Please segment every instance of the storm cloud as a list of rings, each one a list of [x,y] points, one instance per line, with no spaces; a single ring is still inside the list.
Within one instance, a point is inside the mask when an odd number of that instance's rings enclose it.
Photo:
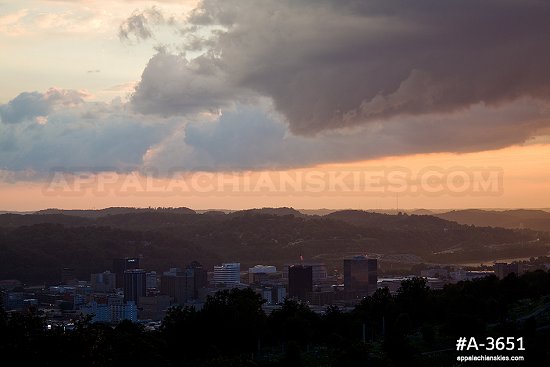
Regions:
[[[396,119],[390,124],[375,123],[350,129],[324,131],[314,136],[302,136],[289,133],[286,122],[271,107],[264,105],[260,107],[240,106],[226,112],[213,121],[205,121],[186,124],[148,151],[143,164],[165,172],[176,170],[193,171],[199,170],[214,171],[231,171],[300,168],[319,164],[347,162],[359,159],[374,159],[383,157],[436,152],[466,153],[501,148],[520,143],[528,143],[535,132],[541,131],[548,126],[550,110],[547,104],[521,99],[501,108],[489,107],[481,103],[455,114],[432,114],[428,120],[425,116]]]
[[[292,133],[311,136],[322,131],[391,120],[397,117],[457,112],[480,103],[490,106],[499,106],[524,97],[546,100],[550,97],[550,50],[547,43],[550,32],[550,2],[537,0],[452,0],[446,1],[364,0],[265,0],[261,1],[243,0],[204,0],[189,17],[184,35],[194,43],[183,45],[183,50],[202,48],[202,53],[195,59],[187,55],[156,55],[146,68],[133,100],[137,110],[146,113],[183,114],[196,110],[198,98],[206,109],[221,107],[231,101],[252,93],[272,99],[276,108],[286,119]],[[168,63],[158,61],[169,57],[176,58]],[[166,76],[157,78],[148,77],[161,74]]]
[[[206,57],[199,57],[190,61],[180,56],[161,51],[150,60],[141,77],[141,81],[137,86],[132,98],[135,110],[146,114],[151,113],[167,116],[181,114],[188,115],[203,112],[213,113],[238,101],[245,101],[250,93],[237,86],[232,86],[229,77],[221,67]]]
[[[44,170],[75,167],[102,171],[107,166],[117,170],[152,167],[160,172],[206,170],[212,171],[282,169],[421,153],[444,152],[462,153],[496,149],[540,140],[550,132],[550,49],[547,44],[550,33],[550,1],[530,0],[420,0],[363,0],[203,0],[182,25],[178,23],[179,44],[163,46],[148,62],[129,101],[91,102],[86,92],[53,88],[45,92],[24,92],[0,106],[0,170]],[[121,27],[121,38],[147,39],[153,37],[156,24],[169,22],[159,8],[151,12],[135,12]]]
[[[231,171],[300,168],[325,163],[333,163],[392,156],[434,152],[471,152],[500,148],[515,144],[529,142],[531,137],[549,132],[550,107],[547,103],[524,98],[500,107],[489,106],[480,103],[454,114],[436,113],[430,115],[393,119],[391,123],[377,122],[345,129],[325,130],[314,135],[297,135],[290,132],[285,117],[277,111],[270,100],[265,99],[246,104],[237,103],[214,113],[197,113],[184,118],[146,115],[132,111],[129,105],[118,99],[108,102],[92,102],[66,96],[78,96],[78,91],[57,90],[58,100],[42,110],[45,93],[36,93],[36,98],[24,105],[27,111],[41,111],[17,117],[18,122],[0,123],[0,170],[7,172],[23,172],[26,180],[31,172],[39,178],[53,169],[69,172],[90,171],[110,171],[127,172],[137,170],[148,170],[161,175],[168,175],[175,171]],[[5,111],[14,104],[12,100],[0,108]],[[13,100],[26,100],[21,97],[32,93],[24,93]]]

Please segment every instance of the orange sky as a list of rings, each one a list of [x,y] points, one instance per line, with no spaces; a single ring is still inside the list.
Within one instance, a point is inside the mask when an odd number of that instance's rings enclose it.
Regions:
[[[166,189],[178,185],[168,180],[154,180],[152,186],[143,186],[143,192],[136,192],[127,176],[119,175],[117,183],[110,185],[112,177],[104,176],[106,190],[97,190],[97,177],[76,193],[72,187],[62,192],[49,189],[48,182],[33,182],[12,184],[2,183],[0,187],[0,210],[28,211],[46,208],[100,208],[112,206],[125,206],[146,207],[169,206],[174,207],[185,206],[196,209],[220,208],[229,209],[288,206],[299,208],[348,208],[367,209],[371,208],[392,209],[399,205],[401,209],[424,208],[550,208],[550,143],[512,147],[499,150],[456,155],[445,153],[388,158],[344,164],[325,165],[304,169],[282,172],[272,172],[265,176],[260,172],[254,172],[249,174],[259,185],[233,193],[205,190],[201,193],[193,190],[182,192]],[[389,173],[406,169],[413,175],[424,172],[428,167],[430,171],[450,172],[459,178],[475,170],[488,170],[502,177],[502,182],[489,187],[490,192],[455,191],[455,187],[463,187],[461,181],[455,186],[447,186],[444,181],[433,183],[407,179],[395,190],[383,183]],[[275,177],[274,183],[280,175],[306,178],[312,173],[325,177],[323,189],[318,186],[312,191],[307,189],[288,193],[277,186],[272,190],[256,181],[257,177]],[[330,175],[337,176],[343,172],[374,172],[372,190],[363,191],[330,183]],[[422,188],[422,184],[438,188],[435,193],[427,193]],[[197,177],[197,184],[209,176]],[[350,181],[349,176],[341,182]]]

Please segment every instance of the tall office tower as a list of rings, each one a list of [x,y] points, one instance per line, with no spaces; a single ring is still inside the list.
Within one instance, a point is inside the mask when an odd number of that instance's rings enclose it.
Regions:
[[[207,286],[208,284],[208,277],[207,272],[198,261],[193,261],[187,266],[186,271],[188,276],[192,277],[192,288],[190,292],[188,292],[189,298],[194,299],[198,299],[199,295],[199,290]]]
[[[291,265],[288,269],[288,294],[290,298],[297,298],[302,300],[306,300],[307,293],[312,292],[313,284],[313,270],[312,266],[296,265]]]
[[[125,271],[123,276],[124,284],[124,301],[127,302],[132,301],[137,305],[139,305],[139,298],[146,296],[146,271],[142,269],[131,269]]]
[[[112,271],[116,276],[116,287],[121,289],[124,285],[124,271],[132,269],[139,269],[139,258],[133,258],[127,257],[125,258],[117,258],[113,259],[113,267]]]
[[[207,285],[207,273],[200,263],[194,261],[187,266],[184,272],[179,268],[172,268],[168,271],[164,272],[161,278],[161,286],[160,290],[162,294],[170,296],[173,302],[181,304],[193,299],[198,299],[199,290]]]
[[[308,266],[312,266],[312,271],[313,283],[316,284],[323,281],[327,279],[327,269],[325,263],[320,263],[304,262],[300,265]],[[283,268],[283,278],[288,279],[288,269],[293,264],[285,264]]]
[[[213,283],[216,284],[235,284],[240,283],[240,263],[224,263],[220,266],[214,266],[214,270]]]
[[[377,259],[369,259],[364,256],[356,256],[349,259],[344,259],[344,290],[352,292],[356,292],[360,295],[371,295],[377,288]]]
[[[104,292],[106,293],[114,291],[116,279],[115,274],[108,271],[101,273],[97,273],[91,274],[91,285],[94,292]]]
[[[162,294],[170,296],[171,300],[175,303],[182,305],[190,298],[191,294],[190,286],[193,282],[192,276],[190,276],[179,268],[172,268],[168,271],[164,272],[161,278],[161,286],[160,290]]]
[[[146,288],[149,289],[155,289],[158,287],[157,280],[157,274],[155,271],[151,271],[146,274]]]

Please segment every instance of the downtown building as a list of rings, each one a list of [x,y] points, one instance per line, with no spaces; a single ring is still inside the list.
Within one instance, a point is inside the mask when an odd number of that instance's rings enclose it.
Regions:
[[[248,280],[249,284],[262,284],[266,282],[273,276],[277,274],[277,270],[275,266],[265,265],[256,265],[256,266],[249,268],[248,272],[249,278]]]
[[[133,322],[137,322],[137,307],[134,301],[124,302],[123,298],[115,295],[111,295],[105,299],[99,300],[95,300],[87,304],[80,307],[80,311],[85,315],[92,315],[92,322],[109,323],[116,324],[124,320],[128,320]]]
[[[183,272],[180,268],[172,268],[168,271],[164,272],[161,278],[160,294],[167,295],[171,298],[173,303],[182,305],[192,300],[197,300],[199,297],[199,291],[208,285],[207,272],[199,262],[192,261]]]
[[[117,258],[113,259],[113,265],[112,272],[115,273],[115,283],[117,288],[124,288],[124,273],[126,270],[137,269],[139,268],[139,258],[133,257],[126,257],[124,258]]]
[[[322,283],[326,281],[328,277],[327,266],[323,263],[303,262],[299,264],[305,266],[310,266],[312,269],[312,280],[314,284]],[[282,274],[284,279],[289,279],[289,268],[292,266],[296,266],[296,264],[285,264],[283,267],[283,272]]]
[[[313,289],[313,267],[309,265],[290,265],[288,268],[288,297],[306,301],[309,293],[311,293]]]
[[[114,291],[116,287],[116,274],[109,271],[106,271],[102,273],[97,273],[91,274],[90,281],[91,286],[94,292],[103,293],[110,293]]]
[[[131,269],[125,271],[123,276],[124,288],[123,286],[124,294],[124,302],[133,302],[139,306],[139,302],[140,298],[146,296],[146,271],[143,269]]]
[[[356,256],[348,259],[344,259],[344,289],[350,298],[361,298],[372,294],[377,290],[378,274],[378,263],[377,259],[373,259],[362,256]]]
[[[236,285],[240,283],[240,263],[224,263],[220,266],[214,266],[214,272],[212,282],[215,285]]]

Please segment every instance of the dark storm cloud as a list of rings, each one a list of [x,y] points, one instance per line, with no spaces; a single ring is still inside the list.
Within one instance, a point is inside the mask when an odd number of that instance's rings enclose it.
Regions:
[[[391,124],[375,123],[346,130],[334,130],[322,132],[314,136],[302,136],[290,134],[284,121],[266,107],[239,106],[235,109],[226,111],[215,121],[191,123],[169,135],[157,146],[152,149],[145,161],[146,165],[168,170],[178,167],[187,170],[201,170],[222,171],[233,170],[284,169],[331,163],[422,153],[443,152],[465,153],[500,148],[529,141],[535,131],[543,131],[550,118],[550,109],[543,103],[524,100],[519,100],[500,108],[488,107],[481,104],[454,114],[435,114],[429,117],[419,116],[393,120]]]
[[[301,136],[290,133],[285,119],[267,100],[257,100],[250,104],[239,104],[223,109],[221,114],[197,114],[186,118],[176,117],[165,118],[133,113],[119,98],[108,103],[83,101],[82,92],[52,89],[24,105],[27,111],[37,111],[20,118],[19,123],[0,123],[0,172],[32,172],[37,180],[51,169],[100,171],[108,168],[121,171],[152,167],[160,175],[177,170],[191,171],[200,170],[220,171],[235,170],[281,169],[311,166],[317,164],[440,151],[467,152],[499,148],[527,141],[539,132],[549,134],[550,106],[545,102],[522,99],[497,108],[479,104],[453,114],[436,114],[393,119],[390,123],[375,122],[363,126],[345,129],[323,131],[313,136]],[[49,100],[50,106],[41,110],[44,99]]]
[[[170,115],[179,113],[190,114],[202,112],[217,112],[219,108],[227,106],[234,101],[245,100],[249,92],[236,86],[232,86],[228,76],[219,65],[204,56],[188,61],[183,57],[161,51],[150,60],[144,72],[132,98],[136,110],[145,113],[154,113],[162,115]]]
[[[177,61],[167,65],[154,58],[147,67],[133,102],[143,112],[174,114],[184,114],[197,106],[195,99],[200,99],[207,108],[221,106],[248,90],[271,99],[277,108],[286,118],[292,132],[307,135],[330,129],[358,125],[381,120],[389,120],[397,116],[455,112],[481,102],[490,105],[501,105],[525,96],[547,100],[550,96],[550,50],[547,39],[550,35],[550,2],[539,0],[427,0],[417,1],[395,0],[260,0],[204,0],[188,19],[187,35],[195,42],[189,49],[201,49],[196,40],[204,40],[201,69],[215,69],[214,73],[203,74],[190,69],[183,72]],[[172,75],[174,79],[166,86],[167,77],[148,78],[158,74]],[[212,96],[205,92],[217,84]],[[216,82],[203,80],[216,77]]]
[[[44,170],[54,167],[153,167],[163,170],[237,170],[305,167],[321,163],[354,161],[381,157],[436,152],[473,152],[523,144],[550,132],[550,0],[230,0],[203,0],[181,29],[181,44],[161,47],[148,63],[128,105],[123,102],[89,103],[82,92],[52,89],[45,93],[25,92],[0,107],[0,170]],[[171,23],[157,8],[133,14],[121,27],[121,39],[153,37],[154,26]]]

